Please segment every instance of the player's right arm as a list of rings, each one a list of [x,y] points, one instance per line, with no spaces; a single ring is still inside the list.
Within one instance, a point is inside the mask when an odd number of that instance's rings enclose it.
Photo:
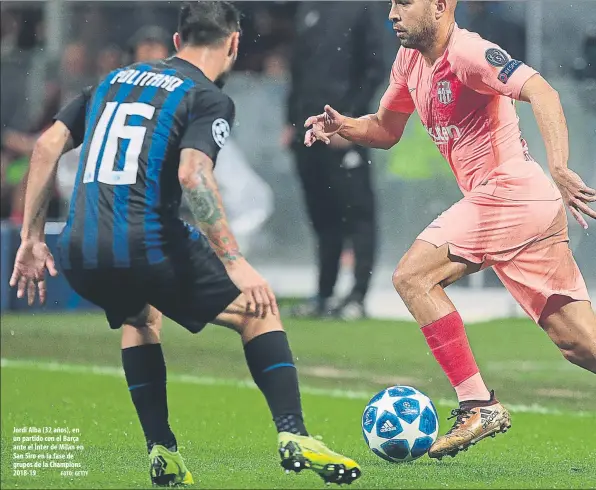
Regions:
[[[213,92],[196,97],[191,113],[190,122],[182,138],[180,146],[181,153],[178,176],[184,198],[197,224],[209,241],[212,248],[224,265],[232,281],[245,296],[249,310],[253,308],[256,316],[264,318],[270,310],[274,315],[279,314],[275,297],[267,282],[255,271],[241,254],[236,240],[228,222],[222,200],[214,174],[214,162],[229,133],[229,129],[234,120],[234,104],[224,93]]]
[[[13,273],[10,280],[10,285],[17,288],[17,297],[22,298],[27,293],[29,306],[33,304],[37,289],[41,304],[45,303],[46,291],[45,279],[46,269],[53,276],[57,275],[53,257],[45,242],[44,229],[48,207],[54,189],[58,159],[62,154],[81,143],[85,126],[85,112],[86,104],[91,90],[87,89],[63,108],[56,117],[54,124],[41,135],[34,146],[29,168],[24,207],[24,219],[21,231],[21,243],[16,255]]]
[[[304,143],[310,147],[317,140],[329,145],[330,137],[337,134],[350,141],[362,146],[383,149],[389,149],[399,142],[402,136],[408,120],[415,107],[407,83],[405,72],[405,50],[400,50],[391,71],[390,82],[376,113],[354,118],[342,115],[329,106],[325,106],[324,113],[307,119],[305,127],[311,127],[306,133]]]
[[[331,107],[327,105],[323,114],[309,118],[305,123],[305,127],[313,126],[306,132],[304,144],[308,147],[312,146],[317,140],[329,145],[330,139],[333,135],[338,134],[345,139],[362,146],[380,149],[391,149],[401,138],[410,114],[391,111],[381,106],[376,113],[355,118],[344,116]]]

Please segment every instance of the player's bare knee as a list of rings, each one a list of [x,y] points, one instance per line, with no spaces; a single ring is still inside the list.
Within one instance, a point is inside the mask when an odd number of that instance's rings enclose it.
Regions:
[[[582,339],[579,346],[576,350],[576,355],[579,361],[579,365],[584,368],[596,374],[596,339]]]
[[[264,318],[257,317],[252,313],[243,313],[229,317],[223,321],[218,321],[217,323],[232,329],[236,331],[242,338],[244,342],[263,334],[273,331],[282,331],[283,327],[278,316],[274,316],[271,314]]]
[[[137,329],[147,329],[152,331],[158,335],[161,329],[162,323],[162,314],[156,309],[148,305],[146,305],[138,314],[127,318],[124,323]]]
[[[407,263],[400,263],[393,273],[392,279],[394,287],[400,296],[405,300],[409,297],[424,292],[424,276],[413,267],[412,267]]]
[[[239,334],[242,335],[244,331],[250,328],[253,318],[243,313],[237,313],[232,315],[225,315],[225,317],[220,319],[220,321],[216,321],[217,324],[222,325],[235,331]]]
[[[578,364],[581,360],[581,359],[577,354],[577,353],[574,349],[564,348],[560,348],[560,350],[565,359],[574,364]]]
[[[596,356],[589,354],[585,352],[573,351],[561,350],[563,356],[570,362],[591,372],[596,374]]]
[[[564,357],[569,361],[574,364],[590,371],[596,374],[596,342],[591,339],[582,339],[581,341],[567,342],[559,347]]]
[[[253,337],[269,331],[280,330],[284,330],[279,317],[269,313],[264,319],[256,316],[253,308],[247,308],[247,301],[245,296],[241,294],[212,322],[215,324],[220,325],[234,330],[244,338],[249,337]]]
[[[245,342],[253,338],[266,333],[274,331],[282,331],[283,327],[278,316],[274,316],[270,314],[265,318],[251,317],[249,321],[246,324],[244,329],[241,333],[241,336]]]
[[[242,293],[231,303],[224,310],[213,322],[218,325],[224,326],[233,330],[242,335],[242,333],[250,322],[251,316],[247,310],[245,297]]]

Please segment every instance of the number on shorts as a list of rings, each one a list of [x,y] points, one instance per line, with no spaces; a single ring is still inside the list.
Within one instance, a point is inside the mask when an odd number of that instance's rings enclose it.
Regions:
[[[113,185],[130,185],[136,183],[138,168],[138,159],[141,152],[147,128],[142,126],[131,126],[125,124],[128,116],[139,116],[151,121],[155,112],[155,107],[144,103],[126,103],[108,102],[95,128],[86,163],[83,182],[89,183],[94,181],[100,152],[105,139],[105,145],[103,155],[99,164],[99,171],[97,177],[98,182]],[[118,149],[119,139],[130,140],[126,152],[123,170],[114,170],[115,162]]]

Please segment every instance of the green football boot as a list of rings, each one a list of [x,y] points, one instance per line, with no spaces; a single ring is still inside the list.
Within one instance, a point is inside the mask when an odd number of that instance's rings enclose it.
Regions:
[[[326,483],[343,484],[350,484],[361,476],[360,466],[353,460],[340,454],[333,452],[320,441],[310,436],[302,436],[282,431],[278,436],[278,449],[281,459],[281,464],[288,474],[291,470],[297,473],[305,469],[311,470],[318,474]]]
[[[151,480],[154,486],[182,486],[194,484],[194,481],[191,473],[187,468],[179,451],[173,452],[161,445],[154,445],[149,455],[150,463],[150,474]]]

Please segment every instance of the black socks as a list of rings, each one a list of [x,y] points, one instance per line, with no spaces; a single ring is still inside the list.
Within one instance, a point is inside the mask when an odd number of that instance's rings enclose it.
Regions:
[[[266,333],[254,338],[244,346],[246,360],[253,379],[264,395],[271,411],[278,432],[289,432],[301,435],[308,435],[303,420],[297,374],[288,342],[286,333],[282,331],[275,331]]]
[[[289,432],[301,435],[308,435],[303,420],[297,375],[286,334],[282,331],[272,331],[254,338],[244,346],[247,363],[253,378],[265,397],[270,408],[278,432]],[[148,452],[156,444],[162,445],[172,451],[177,451],[176,439],[169,426],[166,387],[166,369],[161,344],[149,344],[122,349],[122,363],[131,396],[147,441]]]
[[[131,396],[147,441],[148,452],[156,444],[162,445],[172,451],[177,451],[176,439],[168,424],[168,413],[166,389],[166,369],[161,344],[147,344],[139,346],[122,349],[122,363]]]

